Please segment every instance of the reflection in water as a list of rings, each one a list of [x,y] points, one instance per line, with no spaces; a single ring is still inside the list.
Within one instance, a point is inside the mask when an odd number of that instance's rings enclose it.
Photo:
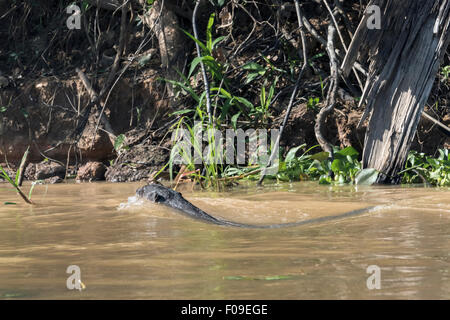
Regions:
[[[435,189],[387,187],[326,187],[311,183],[274,185],[261,188],[243,186],[223,193],[185,192],[185,197],[201,208],[215,216],[238,222],[266,224],[291,222],[342,213],[375,205],[384,209],[347,219],[294,228],[270,230],[248,230],[211,225],[190,219],[169,209],[134,198],[133,193],[141,184],[97,184],[68,184],[36,187],[33,196],[38,205],[32,207],[19,202],[19,198],[4,184],[0,184],[0,298],[75,299],[81,298],[220,299],[281,299],[450,298],[450,198],[448,189]],[[86,289],[81,291],[66,289],[67,269],[68,265],[79,265]],[[381,290],[367,290],[368,265],[378,265],[381,269]],[[3,205],[12,199],[18,205]]]

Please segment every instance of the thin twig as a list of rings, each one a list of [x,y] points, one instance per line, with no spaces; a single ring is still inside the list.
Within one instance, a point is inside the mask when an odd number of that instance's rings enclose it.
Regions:
[[[336,96],[337,90],[339,83],[339,76],[337,58],[335,52],[334,45],[334,41],[336,30],[335,26],[330,22],[328,29],[328,37],[327,50],[330,60],[330,66],[331,70],[330,74],[331,78],[331,82],[326,101],[326,105],[322,108],[317,117],[315,127],[315,132],[316,138],[320,145],[324,151],[329,153],[331,160],[333,157],[333,148],[331,143],[324,137],[323,133],[323,129],[325,122],[326,118],[333,110],[336,103]]]
[[[113,81],[117,73],[121,59],[125,49],[126,36],[127,26],[127,8],[128,0],[122,4],[121,19],[121,23],[119,41],[119,47],[118,47],[111,71],[105,85],[100,93],[101,97],[105,94],[107,90],[109,91],[106,99],[100,112],[100,113],[94,132],[94,136],[97,131],[101,121],[105,126],[112,142],[114,143],[115,135],[109,123],[104,115],[104,111],[106,107],[106,102],[114,86],[118,80],[117,78],[113,84]]]
[[[328,11],[335,26],[336,30],[338,34],[342,45],[346,53],[348,52],[348,48],[346,44],[340,31],[339,26],[333,13],[327,1],[328,0],[323,0],[324,3]],[[361,91],[363,91],[364,87],[360,78],[354,67],[353,66],[352,70],[357,80],[360,87]]]
[[[446,134],[450,134],[450,128],[444,124],[439,121],[435,119],[426,113],[424,111],[422,114],[422,117],[427,119],[427,120],[431,121],[435,124],[442,128],[443,129],[448,133]]]
[[[210,90],[207,76],[206,69],[202,60],[200,60],[200,62],[205,89],[206,95],[206,102],[207,112],[210,124],[212,123],[211,106]],[[192,18],[192,22],[194,37],[198,40],[199,40],[196,23],[196,17],[198,9],[200,4],[200,0],[196,0],[196,3],[193,12]],[[202,54],[199,46],[197,42],[194,44],[196,45],[197,55],[199,59],[202,59]]]

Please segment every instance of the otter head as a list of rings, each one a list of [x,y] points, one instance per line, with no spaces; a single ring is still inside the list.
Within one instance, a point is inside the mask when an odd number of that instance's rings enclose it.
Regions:
[[[172,198],[173,198],[176,191],[174,191],[163,186],[158,184],[150,184],[140,188],[136,191],[137,196],[148,199],[149,200],[156,203],[163,203]]]

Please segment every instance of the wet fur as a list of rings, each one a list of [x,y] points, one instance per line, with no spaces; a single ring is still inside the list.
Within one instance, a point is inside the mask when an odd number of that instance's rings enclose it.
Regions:
[[[178,211],[190,217],[210,223],[224,226],[259,229],[268,229],[288,227],[292,227],[309,224],[335,220],[358,215],[364,214],[375,207],[371,207],[350,211],[342,214],[311,219],[298,222],[280,224],[264,225],[252,225],[239,223],[215,218],[199,208],[195,206],[184,198],[181,193],[159,184],[149,184],[136,190],[136,195],[141,198],[144,198],[156,203],[162,204]]]

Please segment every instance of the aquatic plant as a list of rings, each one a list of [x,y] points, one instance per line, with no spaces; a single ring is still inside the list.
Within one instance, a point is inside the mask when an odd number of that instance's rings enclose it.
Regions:
[[[24,154],[21,161],[19,168],[16,173],[14,180],[10,177],[3,167],[0,166],[0,177],[7,181],[8,183],[14,187],[14,188],[25,202],[29,204],[34,204],[31,200],[31,198],[32,192],[34,188],[34,183],[30,189],[28,197],[24,194],[19,185],[19,181],[20,177],[23,173],[22,174],[22,170],[24,170],[24,166],[29,150],[27,149]],[[8,204],[13,204],[10,202],[8,202]]]
[[[437,159],[415,151],[411,151],[408,156],[405,168],[401,173],[403,183],[424,183],[439,186],[450,186],[450,157],[448,149],[438,149],[439,155]]]
[[[206,187],[220,188],[219,179],[223,170],[223,166],[219,160],[224,157],[223,150],[215,140],[214,127],[211,123],[207,122],[201,110],[198,110],[197,113],[200,117],[200,121],[196,122],[192,127],[183,116],[173,127],[174,132],[172,137],[173,145],[168,164],[171,180],[173,180],[174,167],[176,164],[184,166],[184,170],[181,174],[188,177]],[[203,139],[198,139],[198,132],[207,132],[207,142],[208,147],[205,151],[202,145]]]
[[[334,158],[330,159],[328,153],[322,151],[311,155],[311,151],[318,147],[318,145],[312,147],[303,152],[300,156],[295,156],[299,151],[306,149],[306,145],[302,145],[290,150],[283,159],[276,164],[278,167],[278,173],[271,175],[267,175],[267,179],[272,179],[283,182],[296,181],[304,181],[308,180],[317,181],[321,184],[334,184],[341,185],[345,184],[366,185],[370,185],[374,184],[381,173],[374,169],[370,168],[363,169],[361,163],[358,159],[359,153],[352,147],[341,149],[335,147]],[[450,157],[448,149],[440,149],[438,158],[434,158],[415,151],[410,152],[404,170],[399,173],[402,183],[408,184],[419,183],[426,183],[427,185],[442,186],[450,186]],[[257,164],[246,167],[229,166],[223,173],[223,177],[235,181],[241,179],[248,179],[253,180],[259,178],[260,168]]]
[[[292,149],[286,154],[285,160],[280,162],[279,171],[276,176],[271,177],[281,181],[291,181],[314,180],[318,180],[320,184],[374,184],[379,173],[375,170],[369,169],[362,169],[360,161],[358,159],[359,153],[352,147],[348,147],[341,150],[335,146],[333,159],[330,159],[328,152],[320,152],[313,154],[307,154],[319,145],[314,146],[305,151],[299,158],[294,155],[301,149],[306,148],[306,144]]]
[[[318,180],[320,184],[360,184],[370,185],[376,182],[378,175],[382,173],[370,168],[362,169],[361,163],[358,159],[359,153],[352,147],[348,147],[341,150],[335,147],[334,160],[330,159],[328,153],[322,152],[311,155],[306,154],[317,146],[309,149],[299,157],[294,157],[298,150],[306,147],[303,145],[289,151],[284,160],[280,162],[279,173],[274,178],[283,181]],[[450,186],[450,158],[448,149],[440,149],[438,158],[434,158],[415,151],[410,151],[404,170],[399,173],[403,183],[407,184],[418,183],[424,183],[437,186]]]

